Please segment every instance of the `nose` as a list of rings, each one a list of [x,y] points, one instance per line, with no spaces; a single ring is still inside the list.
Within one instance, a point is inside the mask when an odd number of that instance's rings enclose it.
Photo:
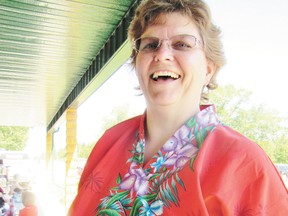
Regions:
[[[155,52],[154,59],[158,61],[174,61],[174,54],[170,44],[168,39],[167,41],[166,39],[161,41],[159,46],[157,50]]]

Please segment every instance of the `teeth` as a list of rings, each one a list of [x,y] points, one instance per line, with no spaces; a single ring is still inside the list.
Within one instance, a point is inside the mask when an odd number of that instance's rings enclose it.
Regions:
[[[157,79],[161,76],[170,77],[174,79],[178,79],[179,77],[179,75],[175,73],[167,71],[161,71],[159,72],[155,72],[152,77],[153,79]]]

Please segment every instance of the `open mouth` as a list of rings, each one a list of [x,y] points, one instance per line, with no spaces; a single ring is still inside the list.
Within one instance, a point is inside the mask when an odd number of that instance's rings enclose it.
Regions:
[[[154,81],[158,81],[160,79],[164,80],[171,79],[176,80],[180,78],[180,75],[172,72],[164,71],[160,71],[162,72],[156,72],[151,75],[151,77]]]

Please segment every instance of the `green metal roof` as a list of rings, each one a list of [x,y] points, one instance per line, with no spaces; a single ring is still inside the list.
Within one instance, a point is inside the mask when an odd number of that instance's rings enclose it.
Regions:
[[[128,58],[130,51],[125,44],[127,28],[135,7],[135,0],[11,0],[0,0],[0,125],[43,126],[50,128],[54,125],[68,107],[80,105],[116,68]],[[106,75],[99,76],[106,67]],[[122,52],[117,58],[118,52]],[[113,64],[112,68],[109,64]]]

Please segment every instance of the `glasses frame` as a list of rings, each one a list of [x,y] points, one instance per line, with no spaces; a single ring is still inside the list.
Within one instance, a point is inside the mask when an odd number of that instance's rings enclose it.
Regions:
[[[134,40],[133,39],[132,49],[137,53],[152,53],[157,52],[162,45],[162,42],[166,40],[169,41],[171,40],[171,38],[179,36],[189,36],[193,38],[194,38],[195,42],[195,46],[191,47],[191,49],[198,46],[202,46],[202,43],[196,36],[187,34],[182,34],[178,35],[175,35],[169,38],[159,39],[161,38],[155,37],[140,37]],[[142,51],[136,48],[137,41],[144,39],[146,38],[151,38],[156,39],[158,40],[158,44],[157,46],[154,50],[148,51]],[[169,47],[170,49],[179,51],[181,50],[174,49],[173,46],[172,47],[170,43]]]

